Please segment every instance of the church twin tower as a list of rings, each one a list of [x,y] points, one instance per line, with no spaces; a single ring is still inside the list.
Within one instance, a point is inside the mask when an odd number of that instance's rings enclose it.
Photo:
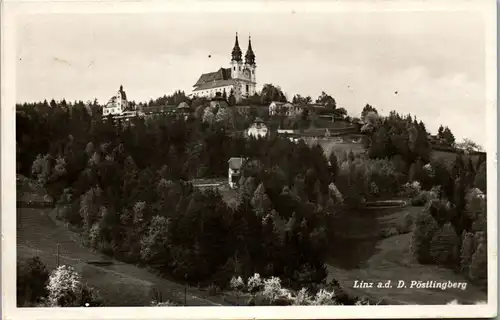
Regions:
[[[230,68],[221,68],[217,71],[209,73],[202,74],[194,86],[192,93],[192,97],[213,97],[218,93],[226,92],[226,96],[233,92],[237,102],[245,98],[252,96],[256,93],[256,70],[255,55],[252,48],[251,39],[249,36],[248,48],[245,57],[245,62],[242,58],[242,52],[239,45],[237,32],[235,42],[231,55]]]
[[[236,37],[234,47],[232,51],[232,56],[231,63],[232,69],[231,74],[233,79],[240,79],[238,78],[248,79],[256,84],[255,75],[255,71],[256,67],[255,60],[255,55],[252,48],[251,43],[251,38],[249,37],[248,47],[247,51],[245,55],[245,61],[243,64],[242,56],[242,52],[239,46],[238,38],[238,34],[236,32]],[[252,95],[256,92],[254,92],[249,95]]]

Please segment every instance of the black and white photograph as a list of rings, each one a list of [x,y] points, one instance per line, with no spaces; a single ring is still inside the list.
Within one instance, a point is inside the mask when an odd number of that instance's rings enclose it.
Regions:
[[[168,1],[154,9],[146,3],[42,3],[5,6],[9,18],[2,26],[2,168],[2,288],[6,316],[60,319],[91,319],[91,315],[108,319],[222,318],[332,318],[496,316],[497,311],[496,26],[495,1],[435,1],[439,6],[417,1],[389,1],[283,2],[265,1],[218,2]]]

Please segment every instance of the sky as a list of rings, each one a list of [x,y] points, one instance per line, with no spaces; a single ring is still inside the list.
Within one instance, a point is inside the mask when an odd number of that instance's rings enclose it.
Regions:
[[[427,11],[372,12],[285,13],[194,13],[94,14],[39,14],[18,19],[17,36],[16,94],[18,102],[49,100],[97,100],[104,104],[122,84],[129,100],[144,101],[171,93],[179,89],[189,93],[200,74],[228,66],[237,31],[241,49],[245,54],[250,34],[257,65],[256,75],[258,88],[267,83],[279,85],[290,100],[296,94],[309,95],[314,99],[323,91],[333,96],[338,106],[346,109],[351,116],[358,116],[367,102],[384,114],[392,110],[405,115],[409,113],[423,121],[431,133],[436,133],[440,124],[449,126],[458,141],[468,138],[484,146],[486,142],[486,128],[485,89],[485,35],[482,17],[471,12],[455,11]]]

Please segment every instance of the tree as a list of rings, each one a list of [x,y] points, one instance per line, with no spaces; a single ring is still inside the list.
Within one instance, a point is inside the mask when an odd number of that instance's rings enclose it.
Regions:
[[[231,111],[227,108],[225,107],[220,107],[215,115],[215,122],[221,124],[225,127],[231,127],[233,123],[233,119]]]
[[[432,257],[430,254],[430,250],[432,238],[439,229],[439,227],[436,221],[433,216],[426,211],[421,211],[416,218],[414,231],[412,236],[411,247],[411,251],[413,256],[419,263],[423,264],[432,263],[433,261]]]
[[[80,305],[82,303],[79,300],[82,290],[81,277],[71,266],[62,265],[53,271],[50,276],[47,288],[49,292],[48,301],[51,306],[67,307]]]
[[[474,281],[483,285],[486,285],[487,281],[487,251],[486,242],[480,242],[472,257],[469,272],[469,277]]]
[[[17,266],[17,301],[18,307],[22,307],[26,303],[35,303],[39,302],[47,296],[48,292],[46,286],[49,279],[49,274],[45,265],[38,256],[22,261],[18,261]]]
[[[341,118],[345,118],[347,115],[347,110],[344,108],[335,108],[334,113],[335,116]]]
[[[49,306],[56,307],[72,307],[83,306],[87,304],[91,306],[98,306],[102,304],[102,301],[97,292],[92,288],[82,284],[80,274],[77,273],[73,267],[63,265],[52,271],[50,275],[47,287],[49,294],[47,299]]]
[[[430,245],[430,255],[433,260],[435,264],[446,266],[452,266],[457,263],[459,255],[459,239],[452,226],[451,223],[447,223],[440,228],[434,235],[431,240]]]
[[[388,156],[389,152],[388,148],[387,148],[390,144],[390,138],[389,133],[385,127],[386,126],[382,126],[377,130],[376,130],[372,137],[372,141],[371,145],[368,150],[368,154],[370,158],[380,158],[382,159]]]
[[[438,135],[437,133],[438,138],[441,138],[442,137],[444,130],[444,128],[441,124],[440,127],[438,129]]]
[[[275,101],[286,102],[287,100],[285,95],[279,86],[275,86],[272,84],[264,84],[263,88],[261,92],[261,104],[264,105],[268,105],[273,101]]]
[[[474,186],[478,188],[483,192],[486,193],[487,191],[487,182],[486,165],[486,161],[485,161],[480,164],[475,176],[474,181]]]
[[[309,96],[302,96],[300,94],[294,95],[292,101],[293,104],[302,105],[307,105],[311,104],[312,100],[313,99]]]
[[[454,146],[455,142],[455,138],[453,134],[449,128],[447,127],[445,127],[440,135],[438,131],[438,139],[448,146]]]
[[[268,212],[271,208],[271,202],[265,191],[264,183],[260,183],[256,190],[255,191],[253,197],[251,201],[251,204],[254,209],[256,214],[260,217],[264,217]]]
[[[100,206],[99,202],[99,198],[103,190],[97,187],[98,188],[92,188],[87,191],[81,198],[80,203],[80,214],[82,218],[84,225],[83,227],[85,231],[90,231],[90,229],[100,218],[99,214]]]
[[[170,223],[170,219],[160,216],[154,216],[151,220],[148,230],[141,240],[141,259],[149,263],[166,265],[169,260],[169,252],[170,238],[169,233]]]
[[[329,162],[330,172],[332,177],[332,181],[336,181],[337,176],[339,169],[339,165],[337,157],[335,154],[336,153],[332,151],[329,156]]]
[[[457,144],[456,145],[457,148],[460,149],[464,150],[466,153],[479,152],[483,151],[483,149],[481,146],[469,139],[465,138],[463,141]]]
[[[425,177],[425,170],[424,170],[422,162],[418,159],[416,159],[418,160],[411,164],[408,175],[408,181],[410,182],[417,181],[421,183],[424,181]]]
[[[322,91],[321,95],[316,99],[316,103],[321,104],[328,108],[328,109],[335,110],[336,108],[336,103],[335,99],[331,96]]]
[[[364,133],[369,134],[369,135],[375,132],[382,122],[382,118],[378,115],[378,113],[372,111],[368,111],[363,117],[363,121],[364,123],[361,129],[361,132]]]
[[[362,121],[365,121],[365,117],[368,113],[372,112],[378,115],[378,113],[377,109],[368,104],[366,104],[361,113],[361,117],[360,117]]]
[[[462,235],[462,244],[460,252],[460,270],[464,273],[468,275],[469,273],[471,263],[473,254],[475,250],[474,235],[474,234],[470,232],[464,231]]]
[[[234,96],[234,92],[232,88],[230,94],[229,92],[229,96],[227,100],[227,101],[230,106],[235,106],[236,104],[236,97]]]

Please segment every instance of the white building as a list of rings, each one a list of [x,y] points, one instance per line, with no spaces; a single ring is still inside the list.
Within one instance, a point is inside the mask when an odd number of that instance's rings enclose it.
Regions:
[[[114,115],[118,116],[119,115],[123,115],[128,106],[128,102],[127,99],[126,94],[123,89],[123,85],[122,87],[121,85],[116,95],[111,98],[108,102],[103,108],[103,116]]]
[[[257,117],[249,128],[248,127],[247,134],[249,137],[252,136],[256,138],[263,138],[267,136],[269,130],[267,126],[265,124],[262,119],[258,118]]]
[[[241,175],[241,170],[246,160],[245,158],[239,157],[233,157],[228,160],[228,183],[231,189],[232,188],[237,188]]]
[[[302,113],[304,109],[302,106],[298,106],[288,102],[282,102],[274,101],[270,103],[269,108],[269,115],[272,116],[276,115],[295,116],[300,116]]]
[[[242,52],[239,46],[238,40],[238,36],[236,33],[236,39],[232,54],[232,58],[230,64],[230,68],[221,68],[217,71],[209,73],[202,74],[194,86],[191,97],[204,97],[211,98],[215,96],[217,92],[224,93],[229,97],[232,92],[237,102],[244,98],[254,95],[256,92],[256,72],[255,56],[251,44],[251,39],[249,38],[248,48],[245,57],[245,63],[242,59]]]

